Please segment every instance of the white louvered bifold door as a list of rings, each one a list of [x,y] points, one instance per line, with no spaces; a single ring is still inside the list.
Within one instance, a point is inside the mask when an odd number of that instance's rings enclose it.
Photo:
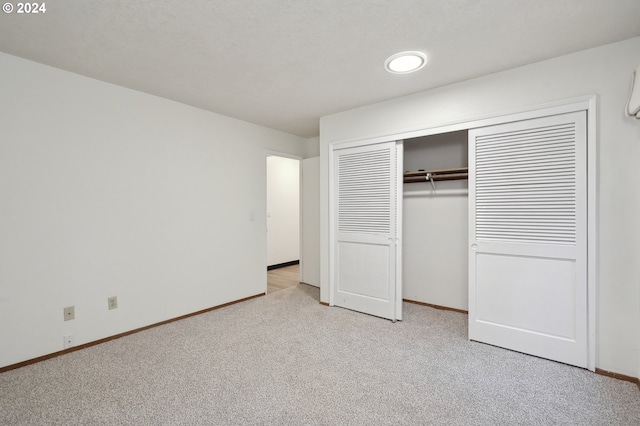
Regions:
[[[470,263],[469,310],[469,339],[478,341],[586,368],[588,351],[587,332],[587,175],[586,112],[582,111],[469,130]]]
[[[402,156],[395,141],[386,143],[334,150],[333,161],[333,178],[334,244],[332,252],[333,305],[393,320],[401,319],[401,293],[398,263],[400,258],[399,230],[401,213],[398,198],[399,169],[397,162]]]

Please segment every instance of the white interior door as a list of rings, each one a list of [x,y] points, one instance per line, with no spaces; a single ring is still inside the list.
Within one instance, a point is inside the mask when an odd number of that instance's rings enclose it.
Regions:
[[[587,175],[586,111],[582,111],[469,130],[470,251],[469,256],[469,339],[478,341],[586,368],[588,355],[587,324]]]
[[[307,284],[320,287],[320,187],[319,174],[320,164],[319,157],[312,157],[301,161],[302,176],[301,193],[302,204],[301,211],[301,254],[300,263],[301,281]]]
[[[389,142],[385,143],[333,150],[333,181],[332,185],[333,239],[331,257],[333,261],[331,269],[332,289],[330,304],[393,320],[401,320],[401,245],[399,239],[401,232],[401,189],[402,151],[401,143]]]

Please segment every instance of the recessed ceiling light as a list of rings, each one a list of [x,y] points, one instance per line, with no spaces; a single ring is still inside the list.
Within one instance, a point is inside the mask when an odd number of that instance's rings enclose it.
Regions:
[[[389,73],[400,74],[410,73],[421,69],[427,62],[427,57],[425,53],[418,51],[403,51],[390,56],[385,62],[385,68]]]

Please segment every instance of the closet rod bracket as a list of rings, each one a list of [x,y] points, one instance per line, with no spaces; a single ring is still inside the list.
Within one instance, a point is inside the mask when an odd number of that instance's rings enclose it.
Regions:
[[[434,192],[436,189],[435,184],[431,173],[426,173],[426,180],[431,182],[431,186],[432,186]]]

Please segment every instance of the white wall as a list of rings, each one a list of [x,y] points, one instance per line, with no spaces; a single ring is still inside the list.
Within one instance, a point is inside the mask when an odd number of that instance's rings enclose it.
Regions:
[[[316,137],[312,138],[308,138],[307,143],[306,158],[317,157],[320,155],[319,146],[319,137]]]
[[[320,283],[320,217],[319,156],[315,157],[302,160],[302,227],[301,278],[301,282],[319,287]]]
[[[640,63],[640,37],[560,57],[402,98],[322,118],[320,142],[321,164],[321,298],[328,302],[328,147],[330,142],[386,136],[391,140],[405,132],[497,115],[554,101],[592,94],[598,94],[598,183],[598,262],[596,366],[602,369],[638,377],[639,346],[637,328],[640,318],[640,263],[636,260],[640,249],[640,193],[637,189],[638,184],[637,166],[640,162],[640,123],[624,116],[623,111],[630,88],[632,70]]]
[[[298,261],[300,257],[300,160],[272,155],[267,157],[267,267],[293,261]]]
[[[61,350],[63,335],[73,333],[77,345],[266,291],[265,149],[304,156],[307,141],[301,138],[6,55],[0,54],[0,253],[0,367]],[[75,305],[76,320],[63,322],[63,306]],[[119,309],[107,311],[107,296],[118,296]]]
[[[435,192],[430,182],[423,182],[404,184],[403,215],[403,298],[409,300],[464,310],[468,310],[468,189],[467,180],[435,181]],[[467,167],[468,131],[460,131],[404,140],[404,171],[432,170]]]

